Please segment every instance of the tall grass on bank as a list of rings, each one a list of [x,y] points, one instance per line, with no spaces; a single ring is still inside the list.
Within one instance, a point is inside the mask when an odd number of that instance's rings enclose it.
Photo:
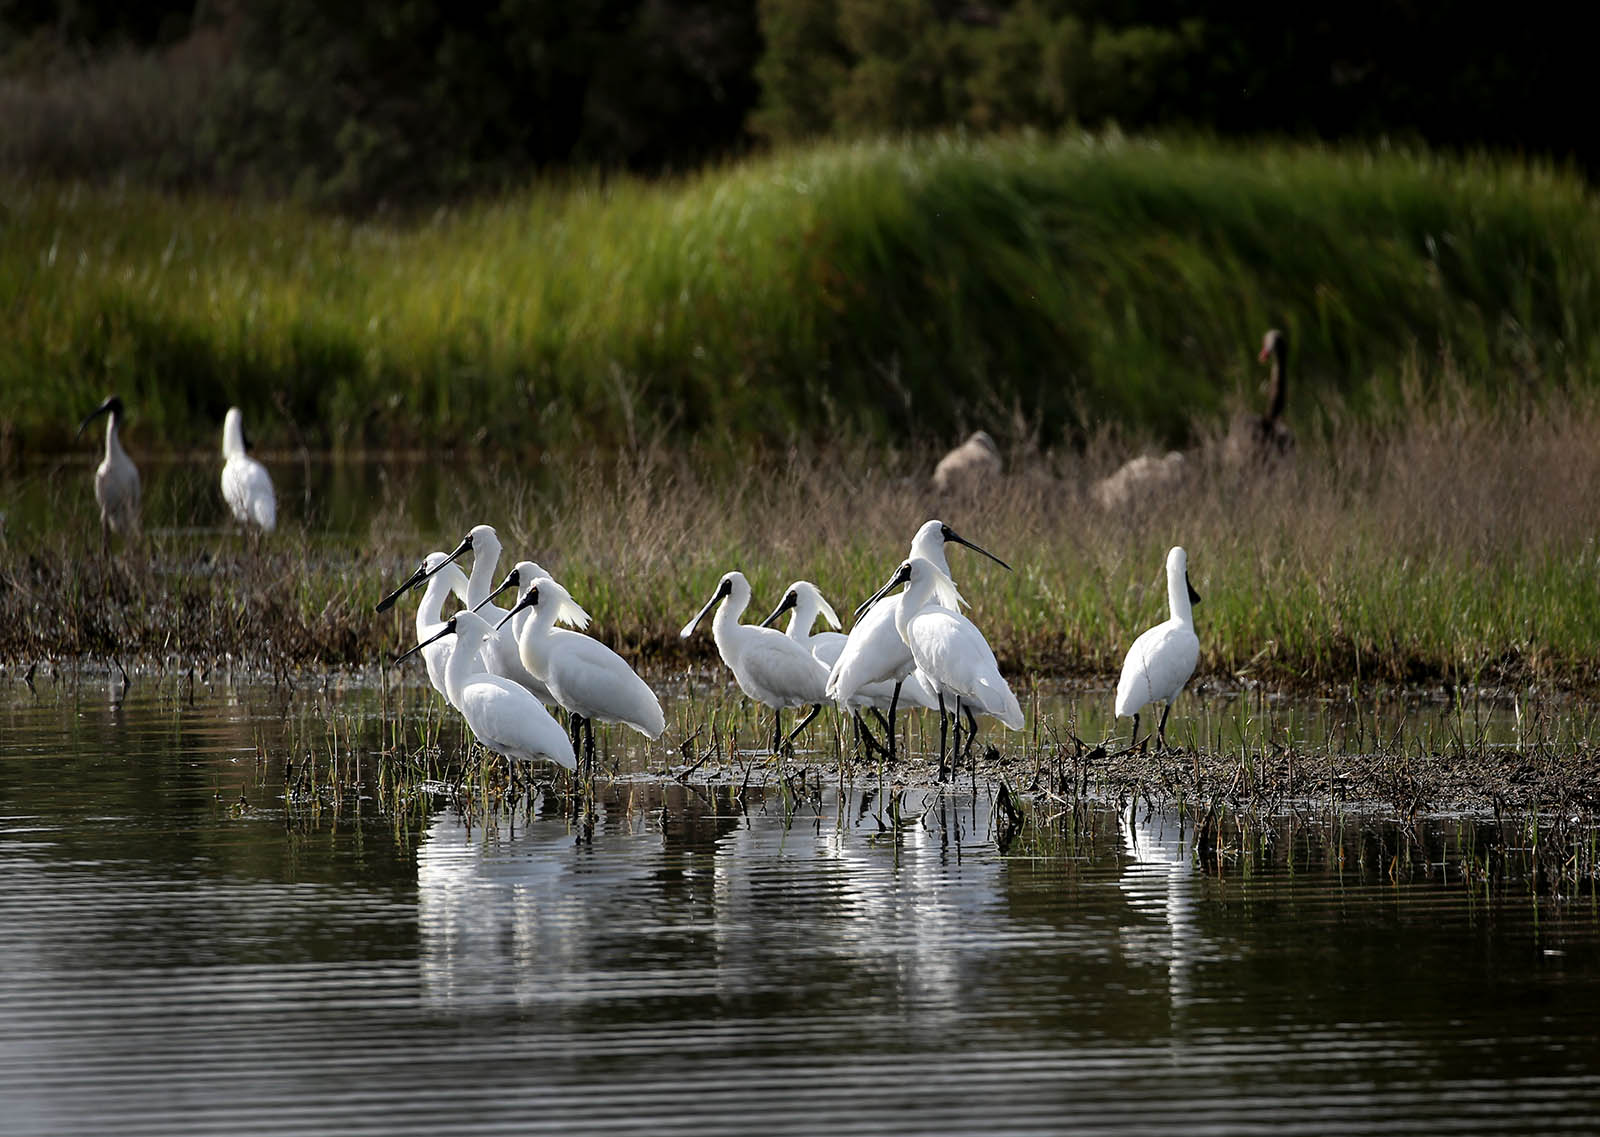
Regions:
[[[1446,357],[1472,375],[1534,387],[1600,375],[1600,214],[1580,179],[1544,166],[1404,152],[1076,136],[825,143],[657,183],[630,179],[533,186],[519,196],[417,218],[350,223],[285,205],[21,182],[0,186],[0,419],[15,446],[56,447],[108,389],[121,392],[146,446],[182,448],[208,441],[230,402],[266,428],[281,405],[315,444],[380,446],[469,441],[571,454],[590,444],[629,449],[663,437],[816,439],[832,432],[931,440],[975,420],[1018,412],[1050,437],[1087,437],[1108,418],[1176,439],[1256,383],[1251,350],[1269,324],[1288,328],[1296,350],[1291,407],[1302,428],[1357,397],[1392,403],[1409,362],[1431,375]]]
[[[974,615],[1012,676],[1078,676],[1111,683],[1131,638],[1164,615],[1163,553],[1170,544],[1185,544],[1198,591],[1203,674],[1229,683],[1545,684],[1600,690],[1600,559],[1594,504],[1600,500],[1600,396],[1588,391],[1515,403],[1450,383],[1439,396],[1402,402],[1388,420],[1342,425],[1302,444],[1293,462],[1275,477],[1240,477],[1204,467],[1185,491],[1127,515],[1104,515],[1089,501],[1085,487],[1128,455],[1129,445],[1110,434],[1082,452],[1013,451],[1005,480],[983,499],[938,501],[925,490],[925,455],[850,444],[792,451],[733,478],[700,452],[657,446],[530,473],[512,462],[471,469],[438,498],[436,520],[417,522],[397,489],[360,541],[287,525],[253,557],[237,538],[158,534],[175,519],[146,516],[157,536],[103,563],[87,477],[62,487],[57,527],[36,535],[18,530],[0,549],[0,658],[16,662],[65,657],[239,658],[283,670],[372,663],[410,643],[412,601],[380,618],[371,604],[432,548],[451,548],[470,522],[495,523],[511,557],[530,556],[554,571],[595,617],[595,632],[648,669],[715,662],[709,634],[682,642],[675,632],[710,594],[720,573],[738,567],[753,581],[759,620],[791,579],[810,578],[845,613],[891,574],[918,523],[935,514],[1014,564],[1014,574],[956,549],[951,560]]]

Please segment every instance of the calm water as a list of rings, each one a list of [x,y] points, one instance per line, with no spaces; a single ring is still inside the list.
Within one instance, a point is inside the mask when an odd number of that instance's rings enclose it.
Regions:
[[[602,786],[593,825],[574,825],[554,798],[512,816],[487,817],[426,796],[394,797],[378,784],[379,695],[369,689],[291,695],[264,687],[140,684],[115,708],[104,685],[6,683],[0,694],[0,1124],[4,1133],[517,1132],[695,1133],[1539,1133],[1600,1130],[1600,920],[1593,897],[1538,901],[1514,879],[1475,885],[1461,877],[1462,836],[1489,822],[1436,821],[1409,846],[1380,820],[1310,818],[1262,831],[1254,853],[1202,870],[1177,817],[1102,809],[1046,820],[999,848],[987,796],[898,800],[899,825],[873,784],[827,785],[817,800],[794,801],[772,786],[738,806],[726,790],[637,780]],[[329,746],[329,722],[357,756],[366,794],[284,802],[282,756]]]

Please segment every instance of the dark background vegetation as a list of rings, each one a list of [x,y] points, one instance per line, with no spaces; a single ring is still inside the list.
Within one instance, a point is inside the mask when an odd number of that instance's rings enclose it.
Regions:
[[[131,5],[118,0],[0,0],[0,164],[59,177],[132,177],[161,186],[260,191],[361,210],[492,191],[531,173],[562,169],[680,170],[759,145],[826,136],[940,128],[1186,127],[1230,137],[1270,133],[1326,138],[1385,136],[1443,147],[1485,147],[1571,160],[1592,173],[1600,148],[1590,124],[1586,46],[1567,7],[1548,2],[1498,7],[1362,0],[1336,5],[1202,4],[1187,0],[510,0],[471,5],[419,0],[366,4],[337,0],[167,0]]]

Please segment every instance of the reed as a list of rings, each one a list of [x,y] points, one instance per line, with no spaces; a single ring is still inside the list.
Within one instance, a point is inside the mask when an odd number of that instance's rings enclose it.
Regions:
[[[381,617],[372,604],[431,548],[452,548],[470,520],[496,523],[509,555],[533,557],[557,574],[596,619],[595,633],[647,671],[715,662],[710,634],[680,641],[676,632],[732,567],[751,578],[759,620],[791,579],[810,578],[845,613],[891,574],[920,521],[936,515],[1013,563],[1015,574],[957,549],[952,565],[977,621],[1025,698],[1032,676],[1112,681],[1131,638],[1164,616],[1163,553],[1183,543],[1200,593],[1201,677],[1221,682],[1304,688],[1372,684],[1458,688],[1552,686],[1591,692],[1600,681],[1600,595],[1590,503],[1600,499],[1600,400],[1584,391],[1512,403],[1463,383],[1409,403],[1384,423],[1350,423],[1304,440],[1294,462],[1270,475],[1236,476],[1198,461],[1191,485],[1132,513],[1104,514],[1084,490],[1135,444],[1109,434],[1082,452],[1012,449],[1007,476],[979,498],[937,500],[926,487],[927,455],[847,442],[772,456],[732,478],[691,448],[645,447],[615,460],[591,457],[551,474],[498,465],[464,474],[418,516],[398,473],[358,535],[289,522],[259,550],[230,532],[161,528],[147,506],[146,539],[103,560],[86,473],[51,479],[48,519],[0,546],[0,659],[16,663],[87,658],[209,664],[235,659],[286,677],[377,664],[413,638],[410,602]]]

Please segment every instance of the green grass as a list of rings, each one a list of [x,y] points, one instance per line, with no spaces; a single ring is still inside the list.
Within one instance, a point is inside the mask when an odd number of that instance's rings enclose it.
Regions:
[[[1544,166],[1403,152],[1074,136],[827,143],[655,183],[624,178],[533,187],[507,199],[413,218],[352,223],[287,205],[23,182],[0,186],[0,415],[15,446],[54,449],[108,389],[122,393],[145,448],[211,447],[224,408],[239,402],[266,442],[292,443],[280,407],[313,444],[390,446],[475,441],[568,454],[692,436],[734,442],[855,435],[932,440],[978,421],[1020,418],[1048,439],[1089,437],[1108,419],[1176,439],[1256,386],[1253,349],[1267,325],[1287,327],[1295,345],[1292,414],[1302,429],[1395,404],[1407,375],[1430,384],[1446,363],[1495,388],[1577,383],[1600,371],[1600,215],[1580,179]]]
[[[594,632],[648,670],[716,662],[708,628],[685,643],[676,634],[730,568],[745,571],[756,593],[747,621],[763,618],[792,579],[812,579],[844,615],[891,574],[921,521],[938,515],[1015,566],[1014,574],[960,549],[950,559],[973,614],[1019,689],[1036,677],[1072,676],[1112,685],[1132,637],[1165,616],[1164,555],[1169,544],[1184,544],[1202,603],[1195,612],[1202,645],[1201,674],[1218,682],[1304,688],[1372,684],[1600,689],[1600,554],[1592,504],[1600,498],[1600,396],[1586,391],[1510,403],[1457,380],[1387,421],[1303,441],[1293,462],[1275,476],[1239,476],[1199,461],[1192,486],[1130,514],[1102,514],[1085,490],[1127,454],[1109,437],[1081,453],[1011,452],[1007,476],[982,498],[937,500],[924,488],[925,454],[884,452],[865,442],[775,454],[733,479],[705,451],[662,446],[530,472],[510,462],[450,465],[455,482],[431,490],[419,508],[397,466],[354,533],[301,524],[299,494],[284,498],[284,527],[254,558],[236,537],[169,531],[208,520],[199,502],[215,494],[214,465],[195,469],[193,495],[164,490],[146,503],[147,542],[105,564],[99,558],[87,463],[53,477],[39,520],[18,519],[0,551],[0,659],[18,663],[62,657],[141,656],[181,661],[234,657],[284,670],[370,664],[409,643],[413,600],[381,617],[370,606],[431,548],[452,548],[470,522],[496,524],[510,558],[531,557],[555,572],[595,618]]]

